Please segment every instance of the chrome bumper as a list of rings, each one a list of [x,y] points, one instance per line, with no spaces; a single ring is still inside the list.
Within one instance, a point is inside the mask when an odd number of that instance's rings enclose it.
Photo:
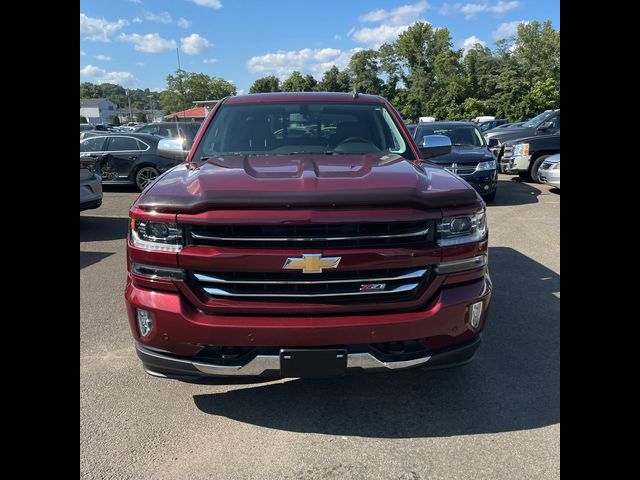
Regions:
[[[232,366],[218,365],[189,360],[180,359],[150,350],[136,342],[136,351],[143,363],[145,371],[151,375],[160,377],[191,376],[260,376],[269,371],[276,372],[280,371],[280,355],[258,355],[247,363],[243,365]],[[409,360],[386,362],[380,360],[370,353],[349,353],[347,359],[347,369],[359,369],[367,371],[386,371],[399,370],[422,366],[429,367],[433,362],[433,368],[440,368],[461,365],[471,360],[480,342],[480,338],[479,337],[459,348],[455,348],[448,351]]]

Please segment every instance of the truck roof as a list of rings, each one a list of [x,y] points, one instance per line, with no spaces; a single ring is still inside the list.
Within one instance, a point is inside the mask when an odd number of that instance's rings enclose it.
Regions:
[[[275,92],[273,93],[260,93],[243,95],[227,97],[223,102],[227,104],[273,103],[284,102],[338,102],[361,103],[371,103],[382,104],[387,102],[382,96],[358,93],[355,99],[353,93],[333,92]]]

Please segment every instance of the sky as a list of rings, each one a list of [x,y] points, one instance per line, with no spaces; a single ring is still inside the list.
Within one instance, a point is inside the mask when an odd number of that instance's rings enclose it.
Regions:
[[[335,64],[341,69],[347,66],[350,56],[359,49],[374,48],[385,42],[391,42],[414,21],[428,21],[434,28],[445,27],[449,29],[455,48],[467,49],[477,42],[494,49],[496,40],[514,34],[520,22],[551,20],[554,28],[560,29],[559,0],[469,0],[465,2],[433,0],[204,0],[80,0],[80,82],[115,83],[128,88],[147,88],[158,92],[166,87],[166,76],[178,68],[178,48],[181,68],[191,72],[199,72],[233,81],[239,94],[246,93],[257,78],[272,74],[285,79],[294,69],[321,79],[323,72]]]

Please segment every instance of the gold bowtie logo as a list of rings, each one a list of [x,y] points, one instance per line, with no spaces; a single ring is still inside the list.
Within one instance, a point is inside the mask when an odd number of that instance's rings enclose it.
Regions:
[[[336,269],[342,257],[331,257],[323,258],[321,254],[305,254],[300,258],[287,258],[283,267],[283,269],[291,269],[302,270],[302,273],[322,273],[323,269],[335,268]]]

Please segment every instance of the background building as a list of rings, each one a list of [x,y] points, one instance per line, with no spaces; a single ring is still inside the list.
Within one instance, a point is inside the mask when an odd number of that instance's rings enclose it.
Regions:
[[[116,114],[117,105],[106,98],[99,98],[95,99],[80,99],[80,115],[85,117],[90,124],[107,123],[111,122],[112,117]]]

